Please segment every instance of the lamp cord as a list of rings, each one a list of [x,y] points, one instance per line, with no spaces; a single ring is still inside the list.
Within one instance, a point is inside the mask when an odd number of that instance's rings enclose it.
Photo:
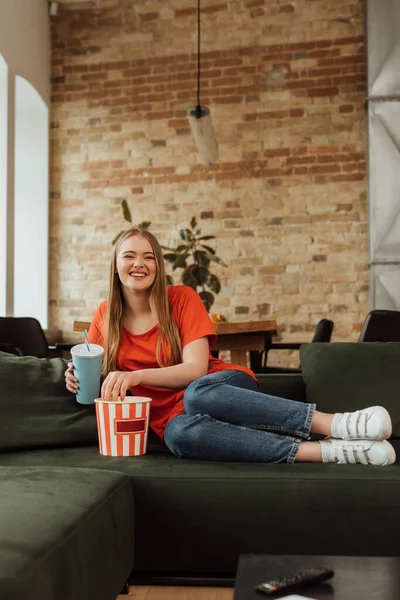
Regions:
[[[196,118],[201,118],[200,94],[200,0],[198,0],[197,5],[197,15],[198,19],[197,36],[198,45],[197,58],[197,99],[196,114]]]

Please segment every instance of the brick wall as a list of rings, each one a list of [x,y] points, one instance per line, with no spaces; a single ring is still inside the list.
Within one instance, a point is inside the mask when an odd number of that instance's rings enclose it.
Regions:
[[[210,106],[220,154],[218,166],[199,166],[185,111],[196,102],[196,4],[194,0],[99,0],[93,9],[62,9],[52,23],[51,318],[51,326],[70,340],[73,319],[91,317],[99,301],[106,296],[109,253],[114,235],[125,226],[119,206],[121,198],[127,198],[136,221],[151,220],[151,229],[165,245],[177,244],[177,231],[196,214],[204,233],[217,235],[216,250],[229,267],[215,269],[224,286],[213,308],[231,320],[249,320],[275,314],[283,340],[309,340],[318,318],[329,317],[335,321],[334,340],[354,340],[368,309],[368,249],[365,158],[366,147],[365,72],[362,1],[349,0],[225,0],[202,0],[202,103]]]

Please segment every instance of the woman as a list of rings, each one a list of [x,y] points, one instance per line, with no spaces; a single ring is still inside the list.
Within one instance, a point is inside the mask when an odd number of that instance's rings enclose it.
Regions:
[[[300,462],[309,461],[371,464],[385,466],[395,461],[395,450],[386,440],[392,434],[391,417],[383,407],[373,407],[351,413],[326,414],[316,410],[314,405],[279,398],[260,393],[254,373],[246,367],[229,364],[212,357],[210,349],[218,337],[198,294],[188,286],[167,286],[164,261],[160,245],[154,236],[147,231],[132,229],[124,234],[115,245],[111,263],[108,301],[101,303],[96,312],[89,331],[89,341],[105,348],[101,397],[106,400],[124,398],[128,391],[134,395],[151,397],[150,427],[163,439],[171,452],[180,457],[227,461],[260,462]],[[70,362],[65,374],[67,390],[75,394],[79,383],[73,374],[73,366]],[[330,437],[319,442],[309,442],[310,433],[319,433]]]

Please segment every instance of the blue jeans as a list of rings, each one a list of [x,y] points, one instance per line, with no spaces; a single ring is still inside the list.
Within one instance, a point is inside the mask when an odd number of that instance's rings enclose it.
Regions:
[[[240,462],[294,462],[301,440],[309,439],[311,426],[315,405],[279,398],[259,392],[257,382],[245,372],[232,369],[207,375],[191,383],[185,391],[184,400],[185,413],[176,416],[167,424],[164,434],[164,441],[172,453],[180,457],[195,459]]]

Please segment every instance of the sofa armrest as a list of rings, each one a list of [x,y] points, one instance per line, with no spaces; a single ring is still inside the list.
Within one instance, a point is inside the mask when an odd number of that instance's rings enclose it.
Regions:
[[[259,382],[261,392],[275,396],[299,401],[306,402],[306,387],[301,374],[294,374],[290,373],[280,374],[276,373],[266,374],[256,374],[257,379]]]

